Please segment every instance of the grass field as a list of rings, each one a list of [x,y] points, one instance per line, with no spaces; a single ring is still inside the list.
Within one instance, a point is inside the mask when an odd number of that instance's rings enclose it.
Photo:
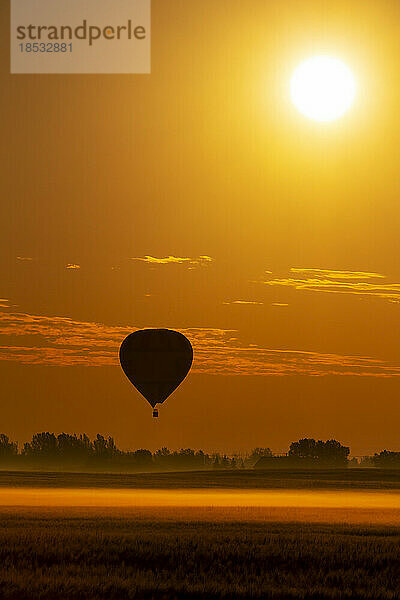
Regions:
[[[347,471],[261,472],[244,471],[148,474],[137,475],[0,472],[0,598],[6,600],[130,600],[220,599],[307,600],[400,600],[400,478],[398,472],[356,469]],[[140,506],[140,500],[148,496],[155,502],[165,497],[174,500],[163,506]],[[242,505],[212,505],[218,497],[236,500],[239,496],[245,499]],[[21,506],[5,506],[7,498],[22,497]],[[111,503],[120,496],[131,501],[117,507]],[[98,498],[112,499],[109,505],[95,505]],[[198,497],[205,501],[192,507],[189,502]],[[54,498],[59,498],[65,505],[57,505]],[[77,505],[68,504],[74,497]]]
[[[197,471],[153,473],[76,473],[29,471],[0,471],[0,487],[79,488],[132,488],[145,489],[149,488],[164,489],[204,488],[208,489],[223,488],[236,489],[377,489],[400,490],[400,470],[355,468],[357,469],[347,469],[269,470],[245,470]]]
[[[182,521],[176,513],[162,514],[156,509],[140,514],[119,514],[115,511],[37,511],[8,509],[1,512],[0,527],[0,597],[6,599],[67,599],[71,600],[124,599],[227,598],[282,599],[352,599],[391,600],[400,598],[400,528],[379,526],[279,522],[243,519],[245,513],[232,520],[229,512],[220,511],[217,519],[212,513],[199,515],[195,509],[187,509]]]

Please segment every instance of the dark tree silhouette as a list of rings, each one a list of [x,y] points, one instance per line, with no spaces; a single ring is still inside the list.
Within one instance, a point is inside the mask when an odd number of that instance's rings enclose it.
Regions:
[[[400,452],[390,451],[384,450],[379,453],[380,454],[376,453],[370,460],[373,466],[383,468],[400,468]]]
[[[0,434],[0,459],[9,459],[15,457],[18,453],[18,446],[16,442],[10,441],[8,436],[4,434]]]
[[[289,455],[298,458],[302,458],[313,459],[317,457],[316,448],[316,443],[315,439],[304,438],[296,442],[291,442],[289,450]]]
[[[289,456],[298,459],[305,459],[338,467],[347,465],[347,459],[350,452],[350,448],[342,445],[341,443],[335,440],[330,440],[324,441],[311,438],[305,438],[291,443],[289,451]]]
[[[4,434],[0,434],[0,457],[6,465],[6,459],[19,464],[45,468],[47,464],[52,468],[56,466],[76,469],[89,468],[125,469],[134,471],[224,469],[233,469],[252,468],[264,459],[268,462],[263,468],[278,468],[282,466],[315,466],[342,467],[347,465],[350,449],[336,440],[318,441],[312,438],[304,438],[292,443],[288,455],[282,457],[274,456],[269,447],[256,447],[245,460],[236,454],[232,456],[218,453],[209,454],[189,448],[183,448],[178,451],[172,451],[164,446],[153,453],[146,449],[139,449],[135,451],[123,451],[118,448],[113,438],[97,434],[93,441],[85,434],[77,434],[41,432],[34,434],[31,441],[24,444],[22,452],[18,454],[18,445]],[[370,458],[370,466],[385,466],[395,468],[400,467],[400,453],[384,451]]]
[[[325,442],[319,440],[316,445],[317,457],[323,462],[329,463],[333,464],[338,467],[346,465],[350,452],[350,448],[342,445],[341,443],[337,441],[332,439]]]
[[[149,450],[143,449],[139,449],[134,452],[130,453],[136,465],[142,468],[145,467],[151,467],[153,462],[152,459],[152,454]]]
[[[33,435],[31,443],[25,443],[23,450],[23,455],[30,457],[40,458],[45,459],[52,459],[56,458],[57,454],[57,439],[54,433],[42,432]]]
[[[96,438],[93,442],[94,457],[98,459],[110,459],[120,454],[120,452],[116,446],[114,439],[110,436],[106,439],[101,434],[97,434]]]
[[[74,435],[63,433],[57,436],[57,452],[59,456],[67,461],[71,461],[89,458],[94,452],[93,445],[89,438],[86,434],[82,434],[78,437],[75,433]]]

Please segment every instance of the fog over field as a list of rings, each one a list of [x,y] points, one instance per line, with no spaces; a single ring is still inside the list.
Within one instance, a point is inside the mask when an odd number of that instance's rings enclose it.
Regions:
[[[393,469],[346,469],[272,470],[235,470],[162,473],[81,473],[0,471],[0,593],[6,600],[67,598],[73,600],[179,598],[209,599],[334,600],[393,600],[400,595],[400,472]]]

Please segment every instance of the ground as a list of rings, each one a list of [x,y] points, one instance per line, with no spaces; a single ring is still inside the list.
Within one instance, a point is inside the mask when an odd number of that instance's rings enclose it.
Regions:
[[[83,507],[59,506],[4,506],[0,506],[0,597],[9,600],[31,599],[50,600],[199,599],[348,600],[396,600],[400,598],[400,509],[396,504],[392,508],[271,506],[214,507],[210,506]],[[19,473],[0,473],[0,499],[10,484],[19,485],[19,492],[40,492],[51,495],[58,489],[61,498],[75,486],[94,496],[105,487],[120,490],[123,483],[135,494],[135,490],[152,487],[155,494],[164,481],[164,490],[178,498],[189,485],[200,487],[203,494],[216,487],[240,490],[294,490],[306,491],[311,495],[341,493],[345,496],[358,492],[371,498],[376,493],[396,499],[400,476],[396,472],[358,471],[351,472],[255,473],[207,473],[118,475]]]

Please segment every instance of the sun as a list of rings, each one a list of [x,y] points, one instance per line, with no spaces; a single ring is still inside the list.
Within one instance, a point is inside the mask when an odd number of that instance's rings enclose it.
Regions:
[[[329,56],[314,56],[301,63],[295,70],[291,78],[290,89],[292,102],[301,113],[307,117],[316,121],[325,122],[334,120],[342,116],[353,104],[356,93],[356,83],[352,72],[346,64],[340,60]]]

